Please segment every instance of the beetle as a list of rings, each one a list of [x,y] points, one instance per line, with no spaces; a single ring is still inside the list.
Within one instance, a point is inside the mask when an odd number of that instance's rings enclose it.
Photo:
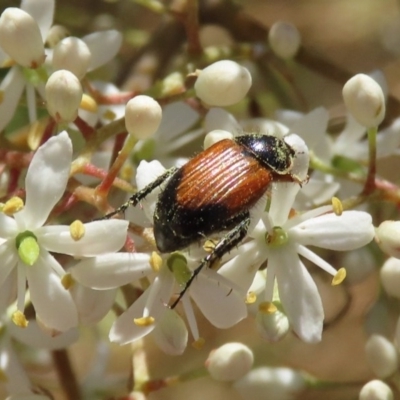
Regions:
[[[201,152],[180,168],[173,168],[168,170],[144,188],[131,196],[128,201],[103,218],[108,218],[125,211],[130,205],[135,206],[151,192],[165,182],[165,186],[158,197],[153,218],[156,245],[161,254],[180,250],[213,234],[228,231],[194,271],[171,308],[176,306],[202,268],[206,265],[210,266],[242,241],[246,235],[250,222],[250,210],[265,193],[272,182],[302,182],[291,173],[295,155],[294,149],[282,139],[269,135],[253,133],[238,136],[233,139],[223,139]]]

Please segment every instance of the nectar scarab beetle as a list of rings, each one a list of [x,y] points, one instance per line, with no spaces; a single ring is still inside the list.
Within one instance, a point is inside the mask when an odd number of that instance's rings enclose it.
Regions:
[[[264,194],[272,182],[302,182],[291,173],[295,155],[294,149],[283,140],[271,135],[255,134],[247,134],[219,141],[190,160],[180,168],[173,168],[168,170],[143,189],[131,196],[129,200],[113,212],[105,216],[105,219],[124,211],[131,205],[135,206],[157,187],[166,183],[158,198],[153,218],[155,239],[158,250],[163,253],[184,249],[190,245],[213,234],[228,231],[195,270],[171,308],[175,307],[197,275],[205,265],[210,265],[240,243],[246,235],[250,222],[250,210]]]

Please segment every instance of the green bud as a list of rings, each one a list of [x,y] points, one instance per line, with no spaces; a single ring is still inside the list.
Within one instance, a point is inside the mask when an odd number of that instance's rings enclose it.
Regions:
[[[24,232],[19,234],[16,239],[16,245],[20,259],[26,264],[31,266],[36,262],[39,256],[40,252],[40,248],[36,237],[33,233],[29,231]]]

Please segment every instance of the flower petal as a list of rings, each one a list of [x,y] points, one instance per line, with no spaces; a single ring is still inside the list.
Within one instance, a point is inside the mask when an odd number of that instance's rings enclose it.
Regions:
[[[122,43],[122,37],[121,33],[116,30],[109,30],[96,32],[85,36],[82,39],[87,45],[92,55],[88,69],[89,72],[105,64],[114,58],[119,51]]]
[[[42,349],[53,350],[65,348],[78,340],[79,336],[79,332],[77,328],[74,328],[54,337],[52,337],[47,334],[41,329],[36,321],[30,321],[27,327],[23,329],[11,323],[8,328],[13,337],[22,343],[27,345],[36,349]]]
[[[172,293],[174,281],[172,274],[162,273],[161,273],[150,286],[114,323],[110,331],[109,337],[112,342],[116,342],[122,345],[139,339],[145,336],[153,330],[157,321],[161,319],[163,315],[168,309],[166,305],[170,299]],[[147,315],[152,317],[156,320],[153,324],[146,326],[139,326],[134,323],[134,319],[143,317],[144,311],[150,297],[155,298],[151,305],[147,310]]]
[[[114,303],[117,291],[116,289],[106,290],[93,290],[77,283],[71,288],[71,293],[77,307],[79,316],[79,321],[84,324],[89,325],[94,325],[103,319],[110,310]]]
[[[111,220],[103,220],[91,222],[83,225],[85,230],[84,235],[81,239],[75,241],[72,237],[68,226],[44,226],[38,230],[37,235],[40,244],[49,251],[72,255],[76,257],[91,257],[117,251],[121,249],[125,242],[127,234],[128,221],[113,219]]]
[[[280,299],[293,329],[302,340],[309,343],[320,342],[322,333],[324,314],[321,299],[316,285],[311,276],[299,258],[292,246],[284,246],[286,247],[272,250],[268,262],[268,269],[271,267],[275,271]],[[267,272],[267,281],[268,279],[268,271]]]
[[[245,302],[245,298],[242,293],[233,288],[234,283],[231,284],[216,272],[207,268],[199,274],[190,287],[190,295],[206,318],[217,328],[229,328],[237,323],[247,316],[247,308]]]
[[[309,219],[290,229],[290,238],[300,244],[305,245],[311,245],[332,250],[343,251],[352,250],[363,246],[369,243],[374,237],[375,233],[371,217],[368,213],[360,211],[345,211],[340,217],[332,213]]]
[[[41,251],[38,261],[32,266],[26,268],[26,272],[30,293],[31,300],[37,314],[40,319],[46,326],[61,332],[66,331],[77,326],[78,320],[78,316],[76,308],[70,293],[62,286],[60,276],[53,270],[57,269],[52,265],[58,263],[47,251]]]
[[[54,10],[55,6],[55,0],[39,0],[41,1],[33,0],[22,0],[20,8],[30,14],[34,18],[38,25],[44,42],[46,38],[48,32],[53,23]]]
[[[18,233],[18,228],[14,218],[8,216],[3,213],[0,212],[0,241],[1,243],[1,239],[6,239],[15,237]]]
[[[242,132],[242,128],[236,120],[234,116],[226,111],[220,108],[211,108],[205,117],[204,126],[206,132],[209,132],[213,130],[218,129],[226,130],[230,132],[235,133]]]
[[[1,262],[0,267],[0,285],[1,287],[13,269],[17,265],[18,257],[14,241],[8,240],[10,241],[6,241],[0,245],[0,258]]]
[[[152,271],[150,264],[150,255],[142,253],[112,253],[83,260],[70,269],[72,276],[80,283],[90,288],[100,290],[116,288],[149,275]]]
[[[13,117],[24,88],[25,86],[25,81],[21,71],[20,71],[19,67],[15,66],[10,69],[5,77],[2,81],[0,85],[0,91],[3,95],[0,104],[0,132],[4,129]]]
[[[25,182],[26,188],[26,203],[24,209],[14,215],[20,229],[26,229],[33,230],[43,225],[54,206],[58,202],[65,190],[69,175],[72,157],[72,143],[67,134],[65,131],[51,138],[37,150],[29,166]]]

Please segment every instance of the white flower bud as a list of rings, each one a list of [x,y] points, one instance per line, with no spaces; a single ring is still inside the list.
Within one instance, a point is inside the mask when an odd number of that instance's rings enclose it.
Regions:
[[[88,69],[91,59],[91,53],[86,43],[81,39],[74,37],[67,37],[59,42],[54,49],[52,61],[53,68],[56,70],[66,69],[76,75],[81,80],[85,75]]]
[[[393,393],[390,387],[385,383],[379,380],[372,380],[364,385],[361,390],[359,394],[359,400],[393,400],[394,398]]]
[[[242,100],[246,95],[251,86],[252,80],[250,73],[246,68],[233,61],[227,60],[223,60],[214,63],[200,71],[194,87],[197,95],[203,102],[211,106],[227,106],[235,104]]]
[[[46,84],[45,91],[46,95],[47,107],[49,114],[54,118],[56,122],[64,122],[68,123],[74,121],[78,114],[78,109],[80,105],[82,97],[82,87],[77,77],[71,72],[64,70],[60,70],[53,73],[49,78]]]
[[[392,221],[388,220],[383,222],[382,222],[378,228],[376,228],[376,240],[379,246],[383,252],[393,257],[400,258],[400,221]]]
[[[242,378],[245,374],[249,372],[252,367],[254,359],[253,354],[250,348],[241,343],[228,343],[212,351],[209,355],[205,363],[205,365],[212,378],[218,381],[233,381]]]
[[[301,37],[299,32],[296,27],[292,24],[287,22],[282,21],[278,21],[272,25],[269,31],[268,38],[269,43],[271,48],[276,55],[281,58],[285,59],[289,59],[294,57],[297,53],[300,47],[301,43]]]
[[[281,340],[285,337],[289,330],[290,326],[287,316],[278,310],[272,313],[268,313],[259,311],[256,316],[256,327],[258,332],[262,338],[271,342],[276,342]]]
[[[218,129],[216,130],[210,131],[210,132],[206,134],[204,141],[204,149],[206,149],[210,147],[214,144],[222,140],[227,139],[233,139],[233,134],[225,130],[222,130]]]
[[[55,48],[56,46],[61,40],[70,36],[70,33],[67,28],[61,25],[52,25],[47,34],[46,41],[47,46],[51,48]]]
[[[239,393],[244,400],[263,400],[267,399],[280,400],[287,400],[295,397],[295,394],[301,391],[305,386],[305,381],[301,374],[296,371],[289,368],[260,367],[251,371],[242,378],[234,383],[233,386]]]
[[[377,127],[382,121],[385,115],[385,101],[382,89],[378,83],[372,78],[364,74],[357,74],[346,82],[342,90],[344,102],[348,110],[359,123],[367,128]]]
[[[39,27],[37,23],[30,14],[18,8],[8,8],[1,14],[0,21],[0,46],[7,54],[21,66],[29,68],[36,68],[42,65],[45,59],[44,46]]]
[[[381,282],[384,289],[388,295],[395,297],[400,299],[400,261],[398,258],[390,257],[384,264],[380,271]]]
[[[153,331],[153,337],[161,350],[170,355],[181,355],[186,348],[188,339],[188,332],[185,324],[181,317],[173,310],[168,309],[163,316],[161,320],[158,321]]]
[[[383,336],[375,334],[368,339],[365,348],[367,361],[371,369],[377,377],[381,378],[385,378],[389,377],[394,374],[398,367],[398,361],[397,352],[395,346],[387,339]]]
[[[153,135],[157,130],[161,122],[162,114],[162,109],[158,102],[148,96],[140,95],[133,98],[127,103],[125,113],[125,125],[128,132],[139,139],[145,139]]]

